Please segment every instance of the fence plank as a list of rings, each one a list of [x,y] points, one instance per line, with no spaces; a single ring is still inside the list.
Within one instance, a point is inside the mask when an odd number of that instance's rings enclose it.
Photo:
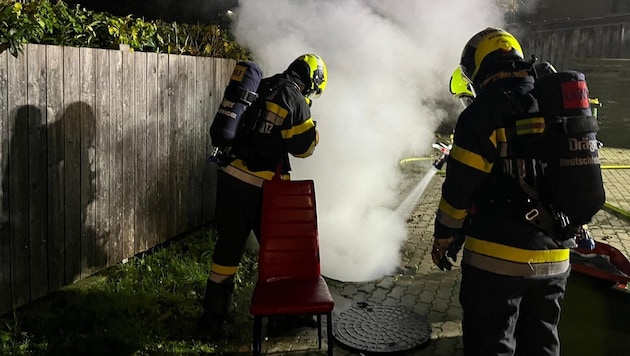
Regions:
[[[182,214],[181,205],[181,185],[180,183],[181,161],[180,157],[181,151],[180,143],[182,134],[182,129],[180,124],[179,99],[183,93],[179,80],[179,70],[181,57],[170,57],[169,64],[169,81],[172,88],[172,95],[170,98],[170,117],[169,117],[171,133],[169,147],[169,170],[172,174],[169,177],[170,191],[169,203],[171,206],[171,225],[169,231],[169,236],[175,236],[181,233],[179,220]]]
[[[176,171],[177,176],[178,206],[177,223],[178,221],[178,235],[187,231],[189,224],[189,209],[190,203],[188,193],[189,181],[188,183],[189,172],[185,169],[190,163],[189,159],[188,124],[187,97],[192,94],[188,91],[189,69],[187,57],[178,57],[178,76],[177,85],[178,89],[177,102],[177,153],[178,159]]]
[[[109,204],[110,194],[110,159],[109,161],[111,120],[110,113],[110,67],[108,51],[98,48],[95,52],[95,99],[94,108],[96,141],[95,142],[95,194],[94,198],[95,206],[95,254],[94,265],[97,271],[107,266],[107,256],[110,246],[110,208]]]
[[[170,105],[172,94],[172,85],[169,79],[169,55],[165,54],[159,54],[157,66],[158,105],[157,118],[157,149],[156,154],[158,165],[157,186],[158,196],[157,209],[156,213],[157,217],[157,225],[158,243],[164,242],[169,236],[172,217],[172,205],[169,200],[171,187],[169,174],[170,170],[169,165],[169,145],[171,140],[170,115]]]
[[[71,283],[81,278],[81,234],[82,218],[80,185],[81,181],[81,112],[80,93],[81,95],[79,48],[71,47],[64,47],[64,105],[65,153],[65,222],[66,226],[65,245],[66,283]]]
[[[8,154],[9,150],[8,146],[9,142],[8,124],[9,120],[8,85],[8,60],[9,52],[5,51],[0,54],[0,274],[0,313],[10,310],[12,305],[11,298],[12,293],[11,274],[11,249],[9,229],[9,204],[8,200],[9,196],[8,185],[9,181],[8,176]]]
[[[582,41],[588,41],[582,45],[585,45],[586,51],[582,57],[597,57],[601,55],[601,46],[599,38],[599,33],[600,26],[595,28],[588,28],[582,29]]]
[[[619,45],[620,49],[620,53],[618,58],[630,58],[630,23],[624,23],[626,24],[622,24],[620,32],[620,38],[621,44]]]
[[[158,91],[157,54],[153,53],[147,54],[146,73],[146,116],[147,120],[146,139],[146,197],[147,205],[145,217],[146,225],[146,232],[144,237],[146,249],[158,244],[157,233],[157,227],[158,187],[157,183],[158,175],[158,120],[157,116],[158,110]]]
[[[195,166],[194,172],[204,172],[203,168],[206,155],[206,141],[203,135],[204,131],[202,126],[206,116],[204,95],[208,92],[208,82],[202,79],[200,72],[203,72],[204,62],[202,57],[195,57],[195,70],[193,83],[195,95],[191,99],[191,103],[193,112],[192,121],[194,125],[194,139],[195,145],[192,152],[192,155]],[[203,189],[203,174],[193,173],[192,177],[194,189],[192,193],[194,200],[194,204],[193,208],[194,214],[193,227],[202,225],[203,219],[203,194],[199,194]]]
[[[30,286],[32,299],[39,299],[48,293],[47,228],[47,164],[46,135],[47,131],[46,122],[46,47],[41,45],[33,45],[25,49],[27,54],[27,83],[28,99],[27,104],[28,126],[28,156],[29,216],[28,221],[30,237]]]
[[[135,198],[134,255],[146,250],[148,246],[146,239],[147,233],[147,216],[148,208],[146,191],[147,177],[147,152],[146,148],[147,122],[148,120],[146,107],[147,103],[146,84],[147,76],[146,70],[147,66],[147,53],[139,52],[134,52],[133,88],[134,106],[134,123],[133,132],[135,148],[135,167],[133,187]]]
[[[135,101],[133,96],[134,90],[134,57],[132,53],[128,52],[123,52],[122,103],[123,103],[122,114],[123,133],[122,140],[123,151],[122,154],[123,172],[122,181],[123,198],[122,203],[123,207],[122,218],[122,252],[125,257],[129,257],[134,255],[135,237],[135,210],[136,206],[135,183],[135,169],[136,153],[134,130],[134,123]]]
[[[214,70],[214,61],[210,58],[198,58],[197,75],[199,79],[197,82],[197,97],[199,101],[198,107],[200,111],[196,115],[200,124],[199,133],[199,155],[198,160],[203,168],[198,170],[204,173],[200,175],[201,180],[200,184],[202,193],[199,206],[201,217],[201,224],[206,223],[209,219],[209,205],[208,203],[211,184],[211,171],[212,164],[208,159],[212,150],[209,133],[210,123],[215,115],[213,103],[213,87],[209,78],[211,78]]]
[[[622,49],[624,46],[619,45],[623,40],[623,24],[616,24],[610,28],[607,34],[607,40],[605,46],[607,52],[602,56],[608,58],[622,58]]]
[[[94,49],[80,48],[80,100],[79,105],[81,117],[79,121],[81,129],[80,136],[80,179],[81,183],[80,187],[81,237],[81,279],[94,273],[96,247],[95,214],[94,198],[96,189],[95,184],[95,147],[96,143],[95,130],[96,125],[94,112],[95,100],[95,64]]]
[[[193,230],[195,226],[199,226],[197,220],[196,202],[200,195],[194,193],[199,191],[196,185],[197,180],[196,175],[198,165],[196,160],[197,142],[197,135],[196,131],[198,126],[194,123],[198,120],[196,116],[196,105],[195,101],[196,91],[196,58],[192,56],[184,56],[186,63],[186,90],[187,94],[184,98],[186,138],[185,141],[185,165],[190,168],[185,170],[186,174],[186,185],[185,216],[187,220],[184,230],[186,232]]]
[[[109,154],[110,170],[110,197],[109,201],[110,213],[110,233],[108,237],[108,265],[112,265],[120,261],[126,257],[123,252],[124,250],[124,235],[123,231],[124,227],[123,186],[123,156],[124,152],[123,147],[123,54],[119,51],[109,51],[110,97],[110,150]]]
[[[8,172],[9,208],[11,253],[13,293],[12,300],[14,306],[21,306],[30,300],[30,282],[29,259],[30,252],[28,212],[29,195],[28,176],[28,111],[26,99],[27,95],[27,59],[24,54],[16,58],[11,56],[8,61],[8,71],[14,75],[9,76],[8,85],[10,89],[8,96],[9,107],[13,108],[9,120],[9,167]]]
[[[47,68],[47,91],[48,119],[47,124],[48,146],[48,196],[48,245],[49,279],[48,284],[49,290],[56,290],[65,285],[65,250],[64,189],[65,185],[64,148],[64,125],[63,94],[64,90],[63,63],[63,47],[57,46],[47,46],[46,64]]]

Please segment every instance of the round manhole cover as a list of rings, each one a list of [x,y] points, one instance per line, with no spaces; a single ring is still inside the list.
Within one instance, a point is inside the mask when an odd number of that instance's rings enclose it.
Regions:
[[[369,352],[398,352],[412,349],[421,345],[430,340],[431,332],[431,327],[426,318],[404,307],[364,303],[360,303],[340,313],[333,328],[335,339],[339,342],[353,349]]]

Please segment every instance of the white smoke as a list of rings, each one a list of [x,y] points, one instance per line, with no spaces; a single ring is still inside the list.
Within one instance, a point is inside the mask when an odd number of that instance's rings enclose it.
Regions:
[[[364,281],[376,279],[393,272],[400,264],[400,247],[407,237],[406,217],[397,213],[398,191],[401,180],[399,160],[408,157],[421,156],[430,152],[435,130],[447,114],[440,102],[452,103],[448,89],[449,78],[458,63],[463,47],[471,36],[488,26],[501,26],[501,16],[493,1],[450,0],[439,2],[424,0],[264,0],[241,0],[233,28],[237,41],[251,50],[267,76],[283,71],[293,59],[304,53],[316,53],[326,61],[329,79],[326,90],[320,98],[314,100],[311,113],[320,133],[320,142],[313,156],[306,159],[292,159],[292,179],[314,179],[316,187],[322,271],[325,276],[342,281]]]

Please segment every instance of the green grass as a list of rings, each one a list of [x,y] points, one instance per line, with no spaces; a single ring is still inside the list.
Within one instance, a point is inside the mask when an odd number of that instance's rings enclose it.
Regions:
[[[196,337],[196,323],[202,312],[201,303],[216,238],[214,227],[201,229],[142,255],[128,259],[127,263],[119,264],[74,284],[66,287],[11,314],[0,317],[0,354],[126,355],[185,354],[205,354],[235,351],[231,345],[242,345],[240,349],[247,349],[251,341],[252,322],[247,308],[255,280],[256,252],[252,249],[247,250],[242,260],[236,280],[235,300],[237,311],[221,337]]]

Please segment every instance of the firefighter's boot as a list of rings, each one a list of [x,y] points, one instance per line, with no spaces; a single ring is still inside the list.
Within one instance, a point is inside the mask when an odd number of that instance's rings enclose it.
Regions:
[[[234,310],[232,301],[233,301],[234,284],[233,277],[219,283],[209,280],[208,278],[205,290],[203,304],[204,312],[199,321],[199,331],[202,335],[209,336],[220,336],[224,325],[226,323],[230,313]]]

